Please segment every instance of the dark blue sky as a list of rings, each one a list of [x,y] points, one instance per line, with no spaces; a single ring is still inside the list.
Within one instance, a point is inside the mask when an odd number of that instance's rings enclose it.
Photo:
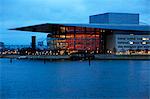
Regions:
[[[54,23],[88,23],[88,19],[89,15],[97,14],[101,13],[110,12],[118,12],[135,13],[139,13],[140,15],[140,21],[145,23],[150,24],[150,9],[149,4],[150,6],[150,0],[0,0],[0,41],[4,42],[7,44],[30,44],[30,36],[35,35],[36,35],[38,40],[43,40],[46,38],[46,34],[40,33],[23,32],[11,31],[7,30],[10,28],[16,27],[25,26],[36,24],[47,23],[49,22]]]

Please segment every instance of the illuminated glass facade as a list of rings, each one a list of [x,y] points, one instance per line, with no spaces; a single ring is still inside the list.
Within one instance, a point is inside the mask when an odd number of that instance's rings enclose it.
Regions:
[[[64,50],[68,52],[85,52],[90,51],[90,52],[92,51],[96,53],[104,53],[104,45],[103,47],[104,41],[103,35],[105,31],[105,30],[100,29],[96,28],[77,27],[61,26],[57,27],[58,29],[55,34],[51,35],[49,34],[47,38],[47,42],[50,49],[57,50]]]

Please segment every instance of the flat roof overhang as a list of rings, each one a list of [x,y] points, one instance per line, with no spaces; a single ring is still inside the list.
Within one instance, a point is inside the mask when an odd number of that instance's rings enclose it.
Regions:
[[[150,32],[150,25],[138,25],[134,24],[136,25],[124,24],[62,24],[48,23],[44,23],[46,24],[42,24],[29,26],[22,27],[9,29],[9,30],[13,30],[26,31],[34,32],[49,33],[53,33],[54,31],[58,31],[57,30],[60,26],[73,27],[80,27],[95,28],[105,29],[112,30],[117,30],[132,31],[141,31]]]
[[[54,30],[53,31],[54,27],[58,27],[60,25],[58,24],[54,24],[44,23],[46,24],[41,24],[29,26],[21,27],[9,29],[10,30],[15,30],[24,31],[35,32],[48,33],[52,33]]]

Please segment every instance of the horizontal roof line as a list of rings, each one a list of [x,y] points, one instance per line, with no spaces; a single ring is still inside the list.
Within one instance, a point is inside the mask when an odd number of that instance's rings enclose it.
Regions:
[[[65,23],[67,24],[61,23],[46,23],[44,24],[40,24],[36,25],[28,26],[18,28],[8,29],[11,30],[17,30],[26,31],[30,31],[34,32],[32,31],[39,32],[48,32],[52,31],[51,27],[56,25],[57,26],[61,25],[66,26],[84,27],[93,28],[109,29],[116,30],[125,30],[140,31],[150,31],[150,25],[146,25],[132,24],[77,24]]]

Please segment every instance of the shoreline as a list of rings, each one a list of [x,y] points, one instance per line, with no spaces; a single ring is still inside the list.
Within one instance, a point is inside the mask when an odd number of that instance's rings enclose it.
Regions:
[[[80,60],[88,60],[90,59],[88,57],[72,57],[67,55],[61,56],[60,55],[56,56],[42,55],[37,56],[39,55],[0,55],[0,58],[4,58],[17,59],[23,59],[38,60],[43,60],[56,61],[67,60],[71,61]],[[101,54],[102,55],[98,54],[93,56],[95,57],[94,58],[89,60],[146,60],[150,60],[150,55],[115,55]]]

